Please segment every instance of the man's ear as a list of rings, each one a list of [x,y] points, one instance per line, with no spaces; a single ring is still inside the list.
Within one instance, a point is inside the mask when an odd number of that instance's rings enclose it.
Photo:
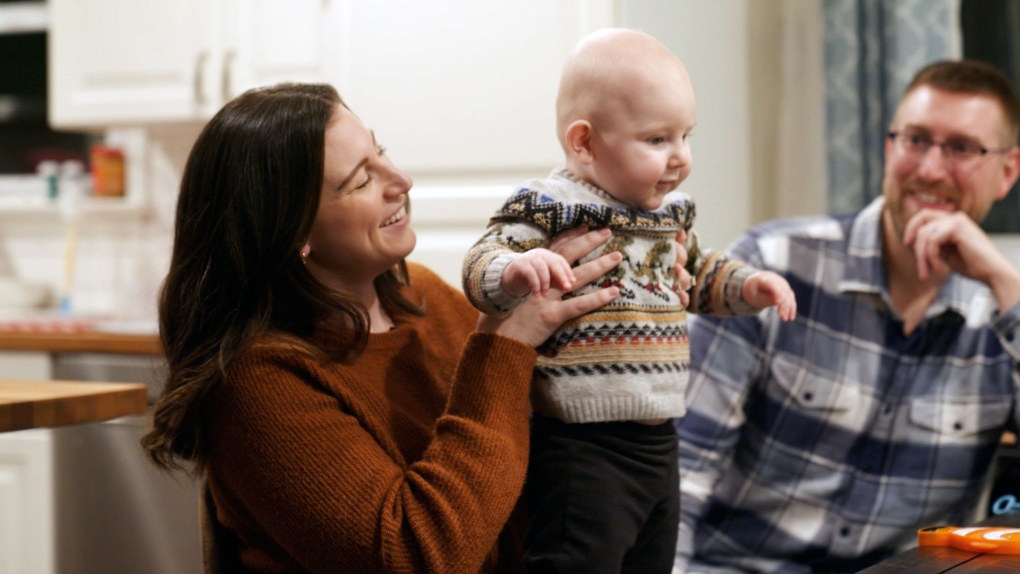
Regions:
[[[1006,197],[1020,175],[1020,147],[1015,146],[1006,153],[1004,158],[1003,173],[1003,177],[1000,183],[1000,188],[997,193],[995,199],[1000,200]]]
[[[593,162],[594,158],[591,147],[591,141],[593,134],[592,125],[586,120],[575,120],[566,129],[564,141],[569,155],[583,165],[589,165]]]

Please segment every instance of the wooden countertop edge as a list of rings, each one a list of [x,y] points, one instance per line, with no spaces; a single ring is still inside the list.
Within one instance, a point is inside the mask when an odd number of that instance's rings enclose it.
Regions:
[[[159,337],[154,334],[127,334],[96,332],[67,333],[15,332],[0,332],[0,350],[60,352],[100,352],[147,355],[163,355]]]
[[[107,383],[68,381],[32,381],[0,380],[0,431],[11,431],[103,421],[129,415],[143,415],[147,409],[147,389],[145,385],[132,383]]]

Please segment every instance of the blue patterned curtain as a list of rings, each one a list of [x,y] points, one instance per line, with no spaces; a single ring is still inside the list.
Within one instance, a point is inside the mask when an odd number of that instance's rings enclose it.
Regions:
[[[919,68],[932,61],[951,57],[953,31],[950,16],[953,0],[823,0],[825,47],[826,125],[828,180],[828,212],[845,213],[859,209],[881,193],[884,136],[902,91]]]

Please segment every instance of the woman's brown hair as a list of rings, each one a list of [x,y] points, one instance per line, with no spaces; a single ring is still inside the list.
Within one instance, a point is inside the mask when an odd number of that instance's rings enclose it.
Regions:
[[[153,424],[141,441],[150,458],[163,469],[182,468],[190,460],[196,473],[204,467],[206,451],[205,422],[214,390],[229,382],[227,371],[235,358],[257,340],[288,341],[296,350],[348,362],[357,359],[368,338],[367,312],[354,298],[325,287],[305,269],[299,251],[310,232],[319,204],[323,177],[325,133],[342,100],[334,88],[325,84],[287,84],[249,90],[224,106],[201,131],[186,161],[177,206],[172,256],[158,304],[160,335],[168,365],[167,383],[153,409]],[[382,304],[389,309],[422,313],[401,294],[407,278],[404,262],[375,280]],[[312,346],[307,337],[329,317],[335,342],[325,349]]]

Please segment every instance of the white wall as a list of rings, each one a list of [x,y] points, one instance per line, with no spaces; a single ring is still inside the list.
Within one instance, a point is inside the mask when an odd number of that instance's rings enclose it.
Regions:
[[[752,223],[751,139],[748,13],[749,2],[742,0],[629,0],[622,3],[622,22],[624,26],[640,29],[656,37],[685,63],[691,75],[697,100],[697,124],[692,141],[694,164],[692,173],[680,188],[696,200],[698,217],[695,226],[705,245],[721,249]]]
[[[761,158],[756,159],[754,148],[768,145],[751,137],[756,131],[755,117],[769,117],[775,105],[755,99],[755,90],[768,80],[753,74],[755,59],[778,57],[777,34],[762,33],[763,22],[756,21],[753,35],[751,27],[752,0],[623,0],[616,3],[618,21],[625,26],[640,28],[658,37],[688,65],[698,100],[698,123],[693,142],[695,165],[692,175],[682,187],[699,203],[697,227],[707,245],[722,248],[749,226],[772,213],[762,213],[775,194],[772,175],[761,176]],[[77,309],[84,313],[153,318],[155,296],[166,269],[172,238],[172,215],[178,175],[198,126],[151,130],[143,161],[149,172],[144,183],[154,211],[146,218],[121,221],[110,218],[83,222],[77,271]],[[460,257],[481,231],[493,209],[523,176],[541,176],[548,169],[544,166],[533,173],[410,173],[415,179],[413,224],[419,236],[419,245],[412,257],[437,269],[450,283],[459,284]],[[58,219],[0,217],[0,273],[10,269],[20,277],[60,286],[63,252],[63,228]],[[554,139],[552,128],[536,137]],[[778,26],[781,20],[773,14],[769,25]],[[400,151],[391,147],[391,154],[399,159]]]

